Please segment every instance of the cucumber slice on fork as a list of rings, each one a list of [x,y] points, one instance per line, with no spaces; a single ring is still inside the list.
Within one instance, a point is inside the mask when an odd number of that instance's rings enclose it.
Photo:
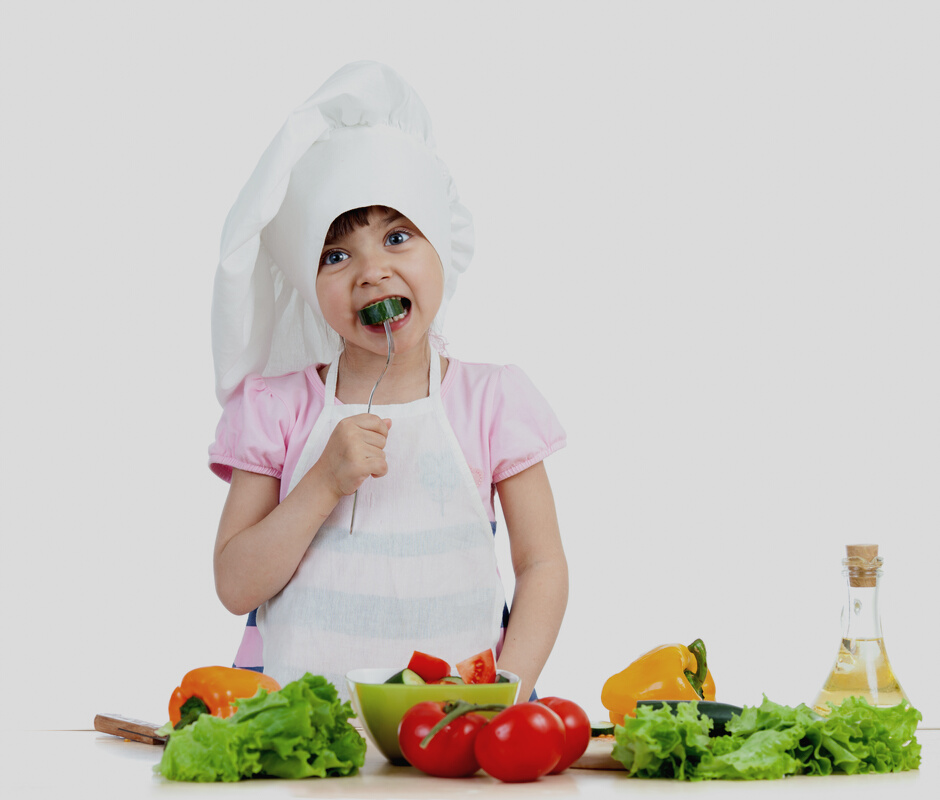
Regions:
[[[378,325],[397,316],[405,313],[405,308],[400,298],[396,297],[390,297],[367,306],[359,311],[358,315],[361,323],[365,325]]]

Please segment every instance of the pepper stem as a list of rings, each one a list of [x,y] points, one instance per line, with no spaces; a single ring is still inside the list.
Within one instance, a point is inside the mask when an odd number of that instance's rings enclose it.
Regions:
[[[697,664],[697,669],[694,673],[689,670],[683,671],[686,677],[700,699],[704,699],[702,687],[707,675],[706,649],[702,639],[697,639],[688,646],[688,650],[695,656]]]
[[[473,712],[492,711],[503,711],[507,706],[503,704],[486,704],[478,705],[459,700],[447,702],[443,708],[445,716],[435,724],[421,742],[420,747],[425,750],[435,734],[452,721],[465,714]]]
[[[194,721],[203,714],[208,714],[209,710],[206,704],[198,696],[193,696],[180,706],[180,711],[181,717],[179,722],[174,725],[174,730],[179,730]]]

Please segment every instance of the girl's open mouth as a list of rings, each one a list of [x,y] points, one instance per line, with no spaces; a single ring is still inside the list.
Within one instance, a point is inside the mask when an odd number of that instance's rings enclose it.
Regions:
[[[393,327],[407,318],[412,304],[410,300],[404,297],[392,297],[372,304],[359,312],[360,322],[366,327],[378,331],[384,331],[384,322],[388,321]],[[393,316],[388,316],[388,306],[393,304],[402,307],[403,311]],[[385,301],[394,301],[389,304]],[[376,318],[375,322],[369,321]]]

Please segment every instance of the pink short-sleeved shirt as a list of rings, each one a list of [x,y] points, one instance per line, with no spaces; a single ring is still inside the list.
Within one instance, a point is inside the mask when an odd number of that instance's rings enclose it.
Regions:
[[[495,484],[539,462],[566,443],[566,434],[546,401],[519,367],[461,362],[451,358],[441,385],[441,402],[468,464],[491,522],[495,521],[493,494]],[[301,371],[276,377],[249,376],[224,407],[214,443],[209,448],[211,470],[226,481],[231,479],[232,467],[280,479],[280,499],[284,500],[303,447],[325,404],[325,387],[317,372],[318,364]]]

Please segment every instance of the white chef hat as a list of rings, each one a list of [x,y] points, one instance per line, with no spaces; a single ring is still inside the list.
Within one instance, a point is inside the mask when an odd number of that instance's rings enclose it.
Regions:
[[[317,92],[291,114],[261,158],[226,219],[214,287],[212,310],[212,340],[217,399],[223,404],[249,373],[273,375],[302,369],[313,363],[333,361],[340,349],[339,336],[327,326],[318,306],[314,281],[328,227],[337,216],[355,208],[380,205],[396,209],[415,223],[439,254],[444,272],[444,297],[433,327],[439,332],[459,274],[467,268],[473,251],[472,215],[462,205],[447,168],[435,154],[430,119],[420,98],[398,74],[383,64],[363,61],[346,65],[329,78]]]

